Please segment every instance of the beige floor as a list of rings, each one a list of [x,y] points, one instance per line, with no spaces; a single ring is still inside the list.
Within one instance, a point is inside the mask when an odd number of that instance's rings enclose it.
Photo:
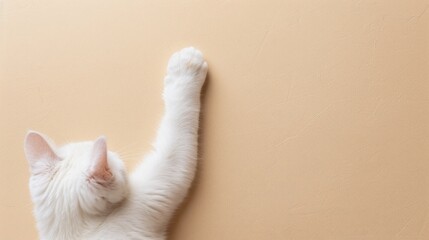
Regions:
[[[130,169],[135,165],[140,154],[148,150],[163,110],[161,101],[162,79],[169,55],[182,47],[193,45],[201,49],[209,62],[210,72],[205,94],[200,170],[189,199],[177,216],[170,230],[172,239],[201,240],[274,240],[362,240],[429,239],[429,1],[409,0],[396,1],[350,0],[205,1],[93,0],[0,0],[0,154],[0,239],[37,239],[27,187],[28,173],[22,150],[23,137],[27,129],[35,129],[46,133],[61,143],[73,140],[93,139],[101,134],[107,135],[111,150],[120,151]]]

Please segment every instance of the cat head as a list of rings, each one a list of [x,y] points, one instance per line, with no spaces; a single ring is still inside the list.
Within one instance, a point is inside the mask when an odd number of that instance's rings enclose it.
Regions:
[[[24,146],[25,154],[29,164],[31,173],[30,184],[30,191],[37,210],[37,206],[44,207],[53,211],[59,211],[63,214],[67,214],[67,210],[93,215],[103,214],[114,205],[122,201],[128,195],[128,184],[127,177],[124,166],[118,155],[107,150],[106,141],[105,137],[100,137],[96,140],[92,142],[85,142],[73,143],[60,147],[56,147],[54,143],[47,137],[34,131],[29,131],[26,136]]]

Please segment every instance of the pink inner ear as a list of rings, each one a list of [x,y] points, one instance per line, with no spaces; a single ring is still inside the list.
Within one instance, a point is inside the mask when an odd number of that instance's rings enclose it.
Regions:
[[[28,132],[25,138],[25,143],[24,148],[26,157],[30,164],[31,165],[32,165],[38,161],[43,160],[52,161],[57,160],[59,159],[48,139],[41,134],[33,131],[29,131],[31,132]]]
[[[108,164],[107,148],[106,141],[105,137],[102,136],[97,139],[94,144],[91,157],[92,163],[91,173],[91,177],[95,178],[97,180],[104,181],[108,181],[111,179],[112,175],[111,171]]]

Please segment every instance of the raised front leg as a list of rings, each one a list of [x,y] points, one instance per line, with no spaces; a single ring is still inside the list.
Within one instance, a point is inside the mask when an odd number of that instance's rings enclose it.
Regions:
[[[145,211],[154,227],[163,229],[168,222],[177,206],[181,203],[187,192],[194,177],[197,161],[198,130],[200,106],[200,93],[206,77],[208,67],[201,53],[194,48],[190,47],[182,50],[174,54],[169,61],[165,83],[163,96],[165,105],[165,113],[162,119],[154,145],[154,150],[143,162],[133,174],[131,178],[132,184],[138,187],[138,195],[145,207]]]

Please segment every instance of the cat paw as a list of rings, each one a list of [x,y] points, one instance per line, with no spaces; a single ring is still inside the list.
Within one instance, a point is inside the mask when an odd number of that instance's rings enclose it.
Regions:
[[[193,86],[201,88],[205,80],[207,74],[208,66],[206,62],[203,57],[202,53],[198,50],[192,47],[188,47],[181,50],[173,54],[169,61],[167,69],[167,75],[165,79],[166,84],[180,85],[192,87]]]

